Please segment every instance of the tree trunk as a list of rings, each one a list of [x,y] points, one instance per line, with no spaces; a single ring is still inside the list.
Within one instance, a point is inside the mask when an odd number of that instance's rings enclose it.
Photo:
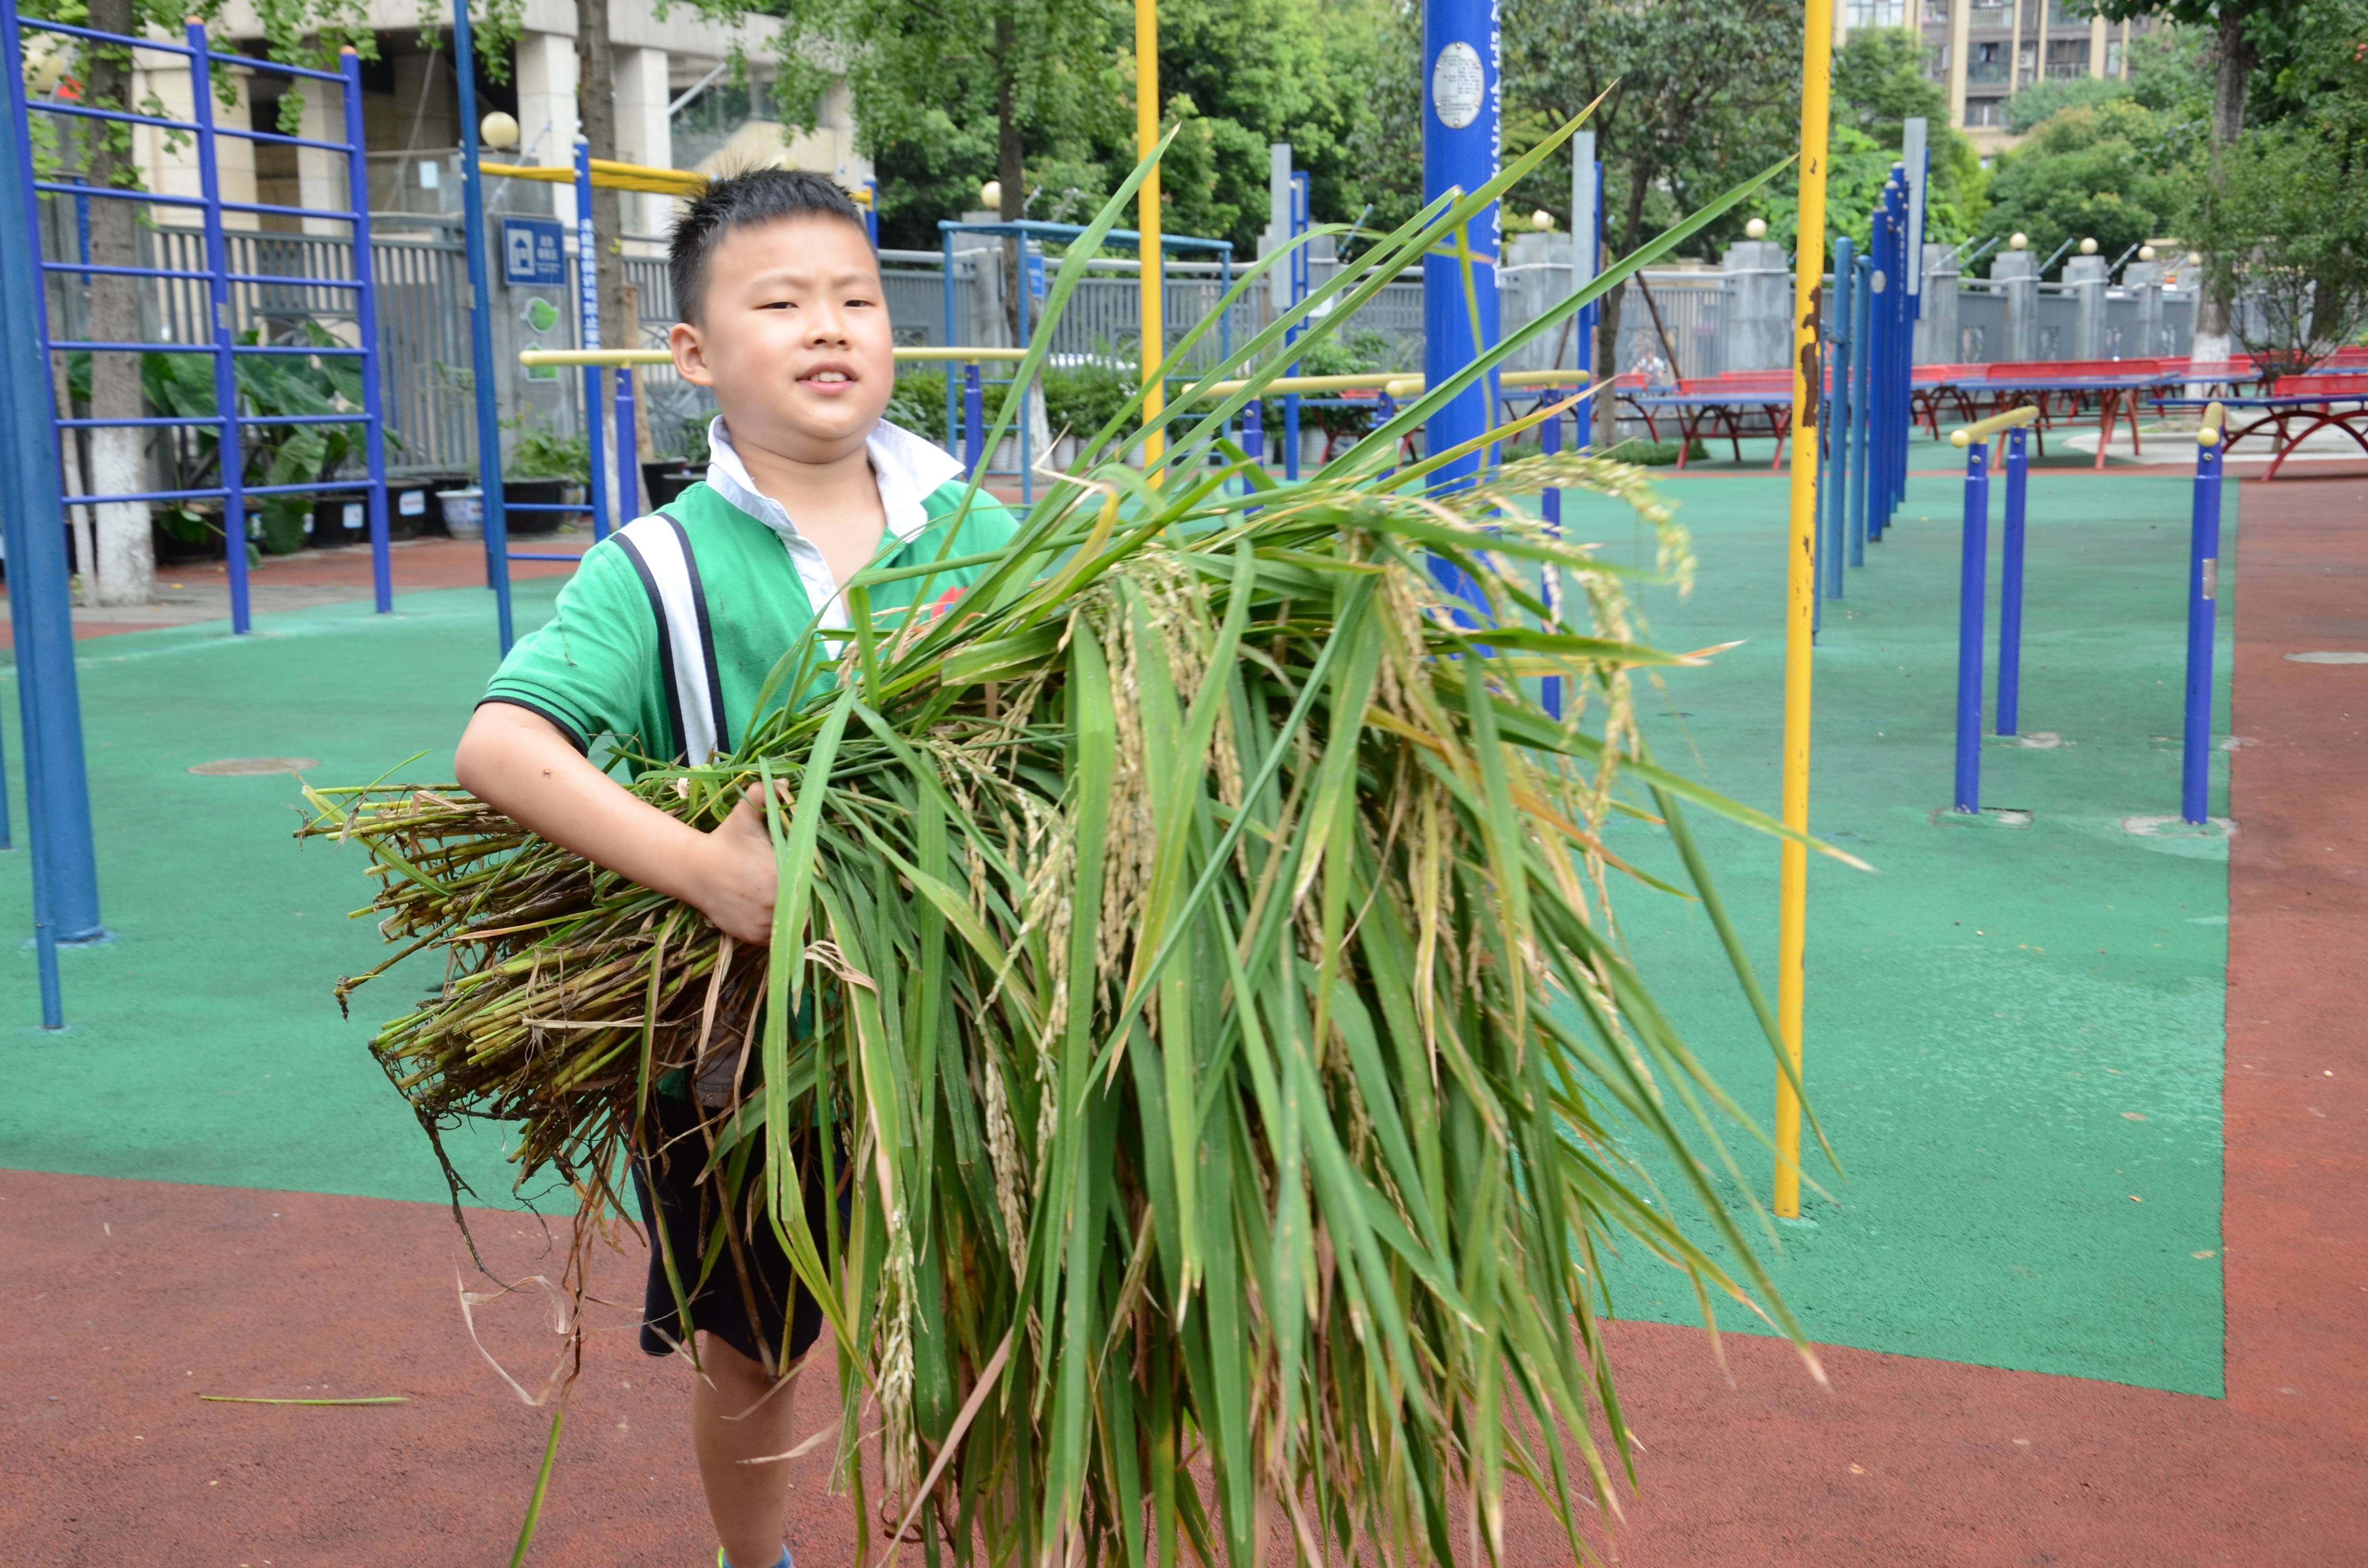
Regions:
[[[609,0],[577,0],[578,119],[590,157],[611,162],[617,158],[614,50],[610,33]],[[622,203],[619,190],[596,187],[591,197],[602,345],[612,349],[638,347],[629,340],[621,247]],[[640,515],[642,508],[635,466],[628,463],[626,487],[615,501],[618,527]],[[587,422],[608,418],[606,408],[588,409]]]
[[[994,58],[996,74],[996,176],[1000,190],[998,215],[1003,222],[1018,222],[1024,214],[1026,204],[1023,134],[1018,117],[1016,76],[1019,69],[1016,19],[1008,6],[999,9],[996,19]],[[1021,266],[1022,241],[1010,238],[1002,246],[1007,324],[1014,344],[1022,346],[1019,329],[1019,290],[1026,284]]]
[[[2246,34],[2242,14],[2224,14],[2218,25],[2214,47],[2216,75],[2213,110],[2212,146],[2214,161],[2242,132],[2248,78],[2258,61],[2258,51]],[[2216,359],[2227,357],[2232,324],[2232,299],[2224,290],[2207,278],[2198,302],[2196,358]]]
[[[142,605],[153,599],[154,569],[149,507],[144,502],[94,506],[91,558],[81,562],[85,604]],[[139,427],[96,428],[89,432],[90,479],[96,494],[120,494],[149,490],[145,431]],[[98,273],[88,278],[89,335],[94,341],[141,341],[142,335],[138,278]],[[145,415],[139,355],[95,353],[91,376],[91,415],[102,419],[139,418]],[[101,266],[136,267],[138,204],[113,199],[90,200],[91,261]],[[94,187],[136,184],[128,126],[86,120],[80,131],[88,152],[85,167]],[[129,51],[93,46],[88,51],[86,100],[96,107],[124,110],[132,97]],[[89,27],[129,36],[137,32],[133,0],[90,0]],[[229,549],[245,549],[244,519],[226,519]],[[203,71],[191,82],[194,93],[211,90]]]
[[[1626,290],[1624,286],[1610,290],[1601,300],[1595,362],[1597,379],[1601,380],[1616,376],[1625,368],[1618,363],[1622,307]],[[1641,228],[1643,210],[1651,177],[1649,166],[1640,162],[1633,167],[1622,221],[1621,240],[1615,254],[1624,256],[1634,249]],[[1595,446],[1600,451],[1617,440],[1616,427],[1619,417],[1616,397],[1608,393],[1594,400]]]

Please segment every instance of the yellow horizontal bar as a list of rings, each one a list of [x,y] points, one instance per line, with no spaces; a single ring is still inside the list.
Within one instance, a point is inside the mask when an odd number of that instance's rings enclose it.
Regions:
[[[2197,437],[2198,445],[2204,447],[2215,446],[2221,441],[2226,421],[2226,414],[2222,403],[2215,399],[2208,404]]]
[[[548,350],[523,350],[518,355],[518,362],[525,367],[608,367],[660,365],[673,362],[670,350],[651,349]],[[1015,362],[1024,358],[1027,350],[1012,347],[897,347],[893,352],[898,363],[951,361],[959,363]]]
[[[1975,439],[1986,439],[1990,436],[2002,430],[2029,426],[2039,417],[2039,409],[2034,405],[2025,405],[1972,423],[1952,433],[1949,440],[1957,449],[1968,448]]]
[[[591,159],[588,165],[594,187],[624,189],[689,197],[698,195],[710,182],[710,176],[696,171],[638,165],[611,160]],[[539,166],[499,165],[480,162],[481,172],[495,176],[558,184],[573,184],[575,176],[572,166]],[[866,188],[847,192],[860,208],[871,205],[871,193]]]
[[[1419,394],[1426,385],[1422,375],[1404,372],[1369,372],[1322,376],[1281,377],[1265,384],[1264,391],[1270,395],[1306,394],[1339,391],[1371,390],[1385,392],[1395,399]],[[1549,387],[1568,387],[1577,391],[1594,383],[1585,371],[1560,369],[1499,372],[1497,379],[1500,387],[1524,390]],[[1209,391],[1217,395],[1229,395],[1245,390],[1250,383],[1239,380],[1216,382]]]

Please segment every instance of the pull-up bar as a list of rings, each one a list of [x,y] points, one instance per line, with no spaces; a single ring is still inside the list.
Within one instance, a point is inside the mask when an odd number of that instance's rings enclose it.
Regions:
[[[688,198],[699,195],[710,184],[710,176],[696,171],[656,167],[596,158],[588,161],[594,188],[618,189]],[[566,166],[486,165],[478,165],[485,176],[564,185],[575,183],[574,169]],[[868,208],[874,202],[871,189],[848,190],[848,194],[858,206]]]
[[[518,360],[524,367],[625,367],[671,364],[673,356],[668,349],[648,349],[549,350],[522,350]],[[1024,359],[1027,350],[1015,347],[985,347],[911,346],[895,347],[893,351],[897,362],[952,362],[956,363],[1016,362]]]

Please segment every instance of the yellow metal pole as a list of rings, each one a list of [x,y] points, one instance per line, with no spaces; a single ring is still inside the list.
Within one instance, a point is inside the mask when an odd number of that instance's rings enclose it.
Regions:
[[[1819,313],[1825,248],[1832,0],[1806,0],[1800,155],[1788,547],[1785,691],[1781,813],[1786,826],[1805,834],[1808,819],[1817,502],[1818,406],[1824,389]],[[1782,1045],[1795,1079],[1802,1072],[1807,858],[1805,846],[1788,839],[1781,846],[1778,1009]],[[1777,1161],[1773,1205],[1780,1217],[1799,1217],[1802,1102],[1792,1082],[1780,1077],[1776,1118]]]
[[[1143,384],[1147,390],[1143,414],[1146,422],[1156,418],[1164,407],[1164,385],[1159,374],[1164,359],[1163,281],[1160,173],[1155,166],[1139,188],[1139,236]],[[1161,120],[1158,68],[1156,0],[1135,0],[1138,159],[1148,156],[1159,142]],[[1164,447],[1163,437],[1156,432],[1144,440],[1144,450],[1146,466],[1158,460]]]

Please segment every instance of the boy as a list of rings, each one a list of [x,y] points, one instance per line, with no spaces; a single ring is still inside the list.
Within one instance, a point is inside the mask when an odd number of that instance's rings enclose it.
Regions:
[[[777,890],[774,858],[759,809],[746,801],[713,833],[701,832],[637,799],[586,758],[592,744],[611,735],[635,754],[704,762],[746,734],[764,677],[818,615],[837,619],[843,585],[868,564],[913,564],[998,549],[1016,530],[1010,516],[983,494],[959,520],[960,464],[935,446],[882,420],[894,384],[893,336],[875,255],[852,201],[819,175],[768,168],[722,178],[693,201],[672,233],[670,269],[677,313],[669,346],[681,376],[715,392],[707,482],[587,551],[546,625],[519,641],[496,674],[458,746],[455,773],[463,786],[534,831],[626,877],[692,905],[741,943],[766,943]],[[693,1384],[693,1445],[725,1568],[788,1568],[781,1537],[787,1464],[753,1462],[792,1448],[791,1379],[822,1324],[768,1228],[757,1228],[743,1280],[729,1253],[690,1301],[705,1376]],[[685,1153],[646,1160],[634,1178],[653,1251],[642,1346],[668,1355],[681,1335],[676,1300],[658,1258],[661,1225],[676,1257],[702,1256],[718,1197],[691,1153],[705,1083],[656,1094],[660,1139]],[[875,609],[969,583],[974,572],[881,584]],[[823,1228],[822,1194],[808,1192],[812,1224]],[[773,1366],[786,1326],[791,1360]]]

